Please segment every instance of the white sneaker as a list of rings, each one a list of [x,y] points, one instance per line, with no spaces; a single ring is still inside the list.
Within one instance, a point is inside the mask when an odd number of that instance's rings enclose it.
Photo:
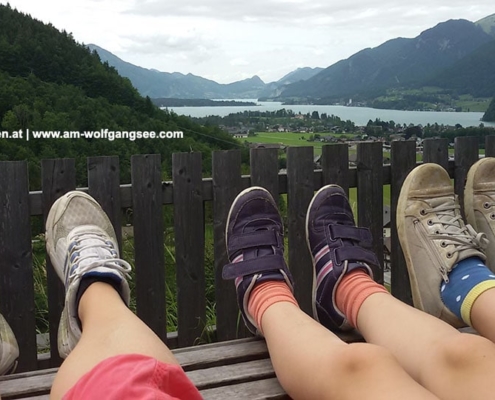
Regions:
[[[0,375],[8,374],[14,372],[17,365],[17,361],[19,354],[19,348],[16,339],[12,330],[5,319],[1,313],[0,315]]]
[[[46,247],[54,268],[60,278],[64,282],[66,291],[65,304],[60,321],[58,335],[58,349],[61,357],[66,358],[79,341],[81,334],[76,306],[76,297],[81,279],[85,277],[104,277],[113,279],[120,284],[119,293],[128,306],[130,301],[130,292],[127,278],[131,268],[127,262],[119,258],[117,239],[113,228],[108,217],[97,202],[90,196],[80,191],[72,191],[59,198],[53,205],[49,213],[46,224]]]
[[[489,268],[495,272],[495,158],[483,158],[473,165],[468,172],[464,195],[464,206],[467,222],[472,225],[475,230],[479,232],[483,232],[487,237],[489,244],[485,250],[487,258],[486,263]]]

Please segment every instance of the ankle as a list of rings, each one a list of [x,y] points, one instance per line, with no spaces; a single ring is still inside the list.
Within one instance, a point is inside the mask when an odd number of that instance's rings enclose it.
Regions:
[[[486,267],[482,260],[477,257],[470,257],[459,262],[450,272],[448,276],[450,281],[441,283],[440,290],[441,298],[448,309],[467,324],[472,326],[471,313],[474,304],[478,297],[487,291],[495,287],[495,274]]]
[[[298,307],[297,301],[295,299],[290,288],[285,282],[277,281],[268,281],[260,283],[254,287],[249,297],[248,304],[248,313],[254,321],[257,328],[262,334],[262,328],[261,323],[264,313],[273,305],[280,302],[286,302],[291,303]]]
[[[356,269],[343,277],[336,290],[335,302],[337,307],[345,316],[351,326],[358,329],[357,322],[358,314],[361,307],[365,300],[371,295],[377,293],[388,293],[388,291],[381,285],[372,280],[372,278],[366,273],[364,269]]]
[[[78,313],[78,320],[79,326],[82,331],[82,326],[88,315],[94,315],[96,310],[103,311],[101,310],[111,309],[117,305],[122,305],[127,308],[127,307],[121,296],[115,283],[111,281],[97,280],[86,285],[85,283],[82,291],[78,290],[78,301],[76,309]]]

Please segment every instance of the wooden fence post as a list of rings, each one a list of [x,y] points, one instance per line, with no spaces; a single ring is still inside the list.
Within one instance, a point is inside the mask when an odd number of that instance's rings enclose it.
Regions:
[[[49,212],[54,202],[66,193],[76,189],[76,172],[74,159],[55,159],[51,160],[42,160],[42,180],[43,202],[43,211],[45,224]],[[57,340],[58,336],[58,328],[61,314],[64,305],[65,293],[64,285],[56,273],[52,265],[50,258],[47,253],[46,260],[47,279],[48,289],[49,321],[49,330],[51,354],[50,361],[50,366],[55,367],[59,366],[63,360],[59,357]]]
[[[391,158],[392,164],[391,175],[391,293],[397,298],[408,304],[412,304],[412,297],[409,278],[406,263],[399,240],[397,230],[397,208],[400,192],[404,181],[408,174],[416,165],[416,143],[413,141],[393,141],[391,147]]]
[[[173,153],[172,158],[172,169],[174,188],[174,214],[175,250],[178,314],[178,341],[179,347],[192,346],[203,334],[206,321],[205,276],[204,262],[205,248],[205,229],[202,178],[202,153]]]
[[[312,281],[313,277],[311,256],[306,243],[306,217],[307,209],[314,194],[314,179],[313,148],[308,146],[303,147],[289,147],[287,153],[288,204],[288,232],[289,266],[295,282],[295,296],[302,310],[312,316]]]
[[[323,185],[336,184],[342,187],[349,197],[349,148],[347,144],[334,144],[332,145],[324,145],[322,148],[322,161]]]
[[[440,139],[425,139],[423,142],[423,163],[434,163],[438,164],[448,171],[448,163],[449,159],[448,148],[449,141],[445,138]]]
[[[114,228],[119,248],[120,255],[122,252],[122,213],[120,197],[120,177],[119,160],[118,156],[113,156],[109,157],[90,157],[87,159],[88,179],[88,192],[101,206],[108,216]]]
[[[383,187],[383,146],[381,142],[362,142],[357,145],[357,174],[358,214],[359,226],[368,227],[372,233],[373,239],[373,249],[377,256],[380,263],[379,268],[374,268],[373,272],[375,280],[379,283],[383,284]]]
[[[458,196],[460,205],[461,205],[462,214],[464,217],[464,190],[467,174],[470,168],[479,158],[479,137],[457,137],[455,140],[455,154],[454,159],[455,163],[454,182],[455,191]]]
[[[279,194],[278,160],[278,149],[272,148],[262,148],[258,149],[251,149],[250,153],[251,185],[254,186],[260,186],[268,190],[271,194],[276,202],[278,202]]]
[[[37,355],[33,272],[31,234],[29,203],[29,188],[27,162],[20,162],[9,161],[0,163],[0,307],[1,312],[10,325],[16,337],[20,350],[17,371],[22,372],[37,369]]]
[[[167,330],[166,310],[164,248],[164,233],[162,195],[161,168],[160,154],[152,155],[134,155],[131,159],[131,169],[133,208],[134,240],[135,252],[136,284],[136,302],[137,314],[165,343]]]
[[[214,151],[212,160],[213,168],[213,192],[214,202],[213,206],[214,216],[214,241],[216,306],[217,324],[217,337],[219,341],[229,340],[245,336],[249,334],[243,323],[237,304],[235,288],[233,281],[226,281],[222,279],[222,269],[228,262],[225,239],[225,231],[228,214],[233,201],[240,192],[244,189],[241,178],[241,154],[239,150],[231,150],[229,151]]]
[[[485,136],[485,156],[488,157],[495,157],[495,135]]]

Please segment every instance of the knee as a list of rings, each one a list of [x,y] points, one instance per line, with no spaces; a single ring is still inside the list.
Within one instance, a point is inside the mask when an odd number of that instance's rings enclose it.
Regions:
[[[487,359],[492,359],[495,355],[495,347],[493,343],[483,337],[472,334],[462,333],[442,340],[438,345],[434,353],[438,361],[445,364],[447,367],[457,369],[468,368],[474,364],[478,365]]]
[[[354,343],[348,345],[339,353],[337,362],[339,373],[339,379],[345,380],[349,379],[354,381],[356,379],[362,379],[369,375],[386,364],[396,363],[395,359],[391,352],[382,347],[366,343]]]

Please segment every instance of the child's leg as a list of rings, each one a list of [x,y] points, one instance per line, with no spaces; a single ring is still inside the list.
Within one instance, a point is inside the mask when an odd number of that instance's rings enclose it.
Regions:
[[[415,309],[386,294],[375,294],[366,299],[360,309],[358,316],[358,328],[368,342],[382,346],[390,350],[409,374],[418,382],[439,397],[445,399],[487,399],[493,396],[494,387],[493,376],[495,369],[495,347],[492,342],[480,336],[462,333],[437,318]]]
[[[487,258],[485,263],[491,270],[495,272],[495,158],[491,157],[487,157],[480,160],[471,167],[468,173],[464,195],[464,207],[467,222],[477,231],[485,234],[489,242],[485,250]],[[495,342],[495,290],[489,290],[480,295],[472,307],[471,316],[472,326],[482,335]]]
[[[400,366],[395,358],[384,348],[363,343],[348,345],[300,310],[292,294],[292,278],[283,258],[283,231],[282,222],[275,204],[268,192],[261,188],[250,188],[239,195],[233,203],[228,220],[226,237],[230,264],[224,268],[224,278],[235,278],[239,306],[247,326],[254,332],[262,332],[266,339],[273,364],[279,381],[290,396],[295,399],[432,399],[436,398],[415,382]]]
[[[269,348],[271,359],[280,382],[293,399],[375,399],[379,400],[392,399],[435,399],[435,397],[411,378],[400,365],[395,357],[386,348],[366,343],[347,344],[291,303],[279,302],[267,309],[262,318],[262,328]]]
[[[483,252],[484,238],[463,222],[455,195],[447,171],[435,164],[424,164],[412,171],[406,179],[402,188],[397,211],[397,220],[399,236],[409,272],[415,306],[457,327],[472,323],[474,304],[491,292],[495,286],[495,278],[482,262],[485,258]],[[495,369],[495,345],[481,336],[462,334],[438,320],[382,295],[375,295],[366,300],[359,311],[358,326],[367,340],[387,346],[412,376],[440,397],[452,399],[460,398],[481,399],[489,398],[493,392],[492,374]]]
[[[82,334],[80,339],[60,368],[53,385],[51,394],[52,398],[59,399],[77,383],[81,377],[101,362],[111,357],[126,354],[138,354],[152,357],[166,364],[178,364],[172,353],[147,325],[142,322],[124,303],[115,289],[108,284],[95,282],[86,290],[79,303],[79,314],[82,324]]]
[[[102,398],[119,400],[141,398],[168,399],[172,398],[201,399],[200,394],[184,373],[167,347],[150,329],[127,308],[130,296],[127,280],[131,265],[119,258],[117,242],[111,223],[97,202],[88,195],[80,192],[69,192],[55,202],[48,216],[46,226],[47,250],[57,273],[66,286],[65,304],[58,333],[58,344],[60,356],[67,358],[59,369],[52,387],[51,398],[84,399]]]
[[[313,200],[308,211],[308,242],[316,270],[315,298],[316,316],[328,328],[344,327],[348,324],[358,328],[368,342],[389,350],[412,377],[437,397],[447,399],[487,399],[493,391],[490,377],[495,366],[495,346],[484,338],[460,333],[455,329],[436,318],[406,305],[393,297],[371,279],[369,264],[377,263],[376,258],[361,246],[369,240],[369,232],[355,227],[351,209],[343,191],[331,186],[320,190]],[[406,238],[415,244],[414,254],[429,262],[420,266],[428,267],[429,280],[417,280],[426,286],[438,276],[435,293],[427,292],[437,303],[427,305],[432,311],[437,307],[441,312],[443,305],[440,299],[440,287],[441,275],[433,260],[428,260],[430,245],[420,249],[419,243],[425,243],[403,234],[401,239]],[[455,216],[442,214],[448,221],[449,229],[453,229],[458,220]],[[472,248],[461,241],[463,251],[467,252]],[[454,213],[443,205],[442,212]],[[441,190],[441,182],[436,182],[436,189]],[[476,250],[472,249],[472,253],[479,254]],[[421,285],[418,292],[423,293]],[[454,246],[451,239],[449,245]]]

